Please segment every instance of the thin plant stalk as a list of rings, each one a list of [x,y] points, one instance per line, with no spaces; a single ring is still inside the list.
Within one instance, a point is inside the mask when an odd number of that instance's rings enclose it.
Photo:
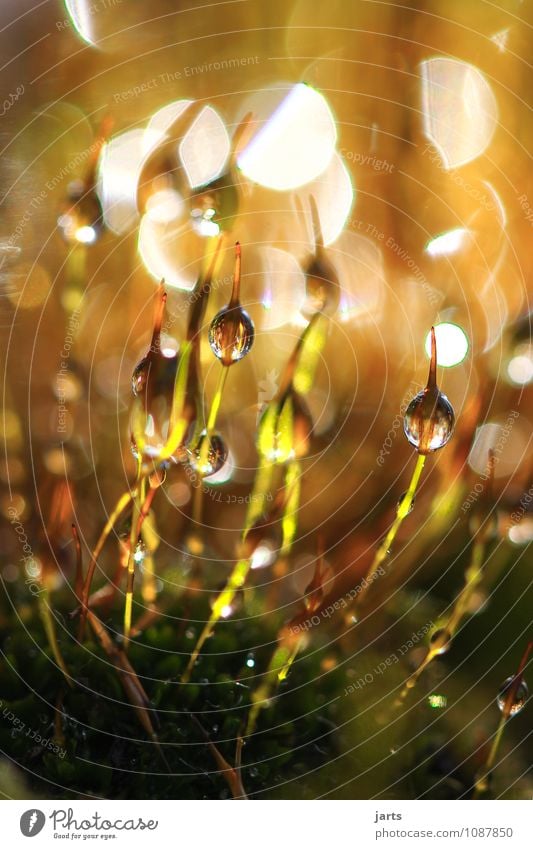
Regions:
[[[530,654],[533,649],[533,642],[529,642],[523,655],[517,672],[509,688],[502,711],[502,715],[495,734],[489,754],[480,775],[476,781],[474,796],[483,793],[488,789],[488,780],[495,761],[507,722],[512,714],[512,708],[518,689],[522,683],[523,675]]]
[[[407,491],[399,503],[396,512],[395,518],[390,528],[375,554],[372,562],[367,572],[365,580],[361,585],[361,590],[357,598],[359,605],[364,597],[367,589],[370,584],[370,579],[388,556],[402,524],[411,511],[417,490],[424,467],[427,455],[423,454],[418,454],[417,461]]]

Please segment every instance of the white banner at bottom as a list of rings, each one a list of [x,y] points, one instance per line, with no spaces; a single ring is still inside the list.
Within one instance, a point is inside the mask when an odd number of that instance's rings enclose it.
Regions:
[[[291,847],[362,849],[369,847],[421,847],[492,846],[525,849],[531,845],[532,803],[527,801],[368,801],[364,800],[326,801],[262,801],[242,802],[218,801],[102,800],[59,801],[41,800],[34,802],[0,801],[2,828],[0,844],[7,849],[30,845],[36,848],[70,844],[110,845],[118,848],[156,846],[164,849],[184,846],[188,849],[234,849],[242,844],[256,849],[285,849]]]

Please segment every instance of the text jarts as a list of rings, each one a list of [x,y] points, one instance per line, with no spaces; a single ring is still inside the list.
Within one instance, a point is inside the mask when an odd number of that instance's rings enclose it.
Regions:
[[[398,821],[402,819],[402,815],[399,813],[381,813],[377,810],[375,813],[375,818],[374,823],[382,821],[390,820],[394,820]]]

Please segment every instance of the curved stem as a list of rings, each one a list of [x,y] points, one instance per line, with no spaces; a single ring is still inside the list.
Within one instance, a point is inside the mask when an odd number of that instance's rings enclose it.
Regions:
[[[133,490],[127,491],[120,497],[102,531],[95,547],[92,553],[83,589],[81,600],[81,608],[78,638],[80,642],[84,640],[85,626],[87,615],[89,598],[91,586],[98,559],[106,540],[114,526],[119,516],[133,499],[136,494],[137,484]]]
[[[388,532],[376,552],[370,567],[361,586],[361,590],[357,598],[359,605],[364,597],[368,588],[371,583],[370,579],[388,555],[400,528],[404,520],[411,510],[417,489],[425,463],[427,455],[419,454],[411,480],[407,491],[398,505],[395,518]]]
[[[153,499],[157,490],[157,486],[151,486],[145,498],[135,499],[131,527],[127,571],[128,569],[124,617],[124,648],[127,649],[130,639],[132,619],[133,598],[133,594],[135,571],[135,552],[144,520],[148,514]]]

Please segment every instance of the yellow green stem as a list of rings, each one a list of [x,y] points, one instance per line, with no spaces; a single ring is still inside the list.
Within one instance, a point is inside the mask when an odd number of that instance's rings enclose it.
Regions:
[[[229,371],[229,367],[222,367],[218,382],[216,391],[211,406],[207,424],[207,430],[208,434],[214,430],[216,423],[220,407],[225,384]]]
[[[361,590],[357,598],[359,605],[365,595],[372,576],[387,557],[395,540],[399,530],[404,520],[411,511],[417,489],[425,463],[427,455],[419,454],[417,460],[415,468],[407,491],[398,505],[396,515],[394,521],[384,539],[376,552],[371,565],[366,575],[366,580],[362,583]]]
[[[38,599],[38,603],[39,611],[50,647],[55,660],[58,666],[61,670],[69,686],[73,687],[72,679],[60,650],[57,638],[54,621],[49,604],[49,594],[47,589],[43,588],[39,594]]]
[[[485,543],[477,541],[474,544],[470,565],[466,571],[466,581],[459,595],[455,606],[446,623],[441,626],[449,635],[452,640],[462,620],[467,613],[468,603],[475,588],[479,585],[482,575],[482,568],[484,561]],[[421,675],[430,664],[442,651],[442,646],[438,645],[434,648],[430,647],[425,657],[413,674],[409,677],[395,704],[399,706],[405,699],[409,691],[415,687]]]
[[[197,642],[186,669],[182,677],[184,683],[188,682],[193,669],[202,648],[206,641],[212,634],[215,626],[221,617],[224,609],[231,605],[237,592],[244,584],[249,571],[251,567],[251,558],[238,560],[233,570],[224,589],[217,598],[213,606],[211,614]]]
[[[249,712],[245,736],[250,736],[254,732],[259,714],[262,708],[267,705],[278,683],[285,680],[294,661],[301,647],[303,640],[300,636],[292,646],[286,641],[281,642],[273,653],[268,669],[264,676],[263,681],[253,693],[251,699],[252,703]]]

